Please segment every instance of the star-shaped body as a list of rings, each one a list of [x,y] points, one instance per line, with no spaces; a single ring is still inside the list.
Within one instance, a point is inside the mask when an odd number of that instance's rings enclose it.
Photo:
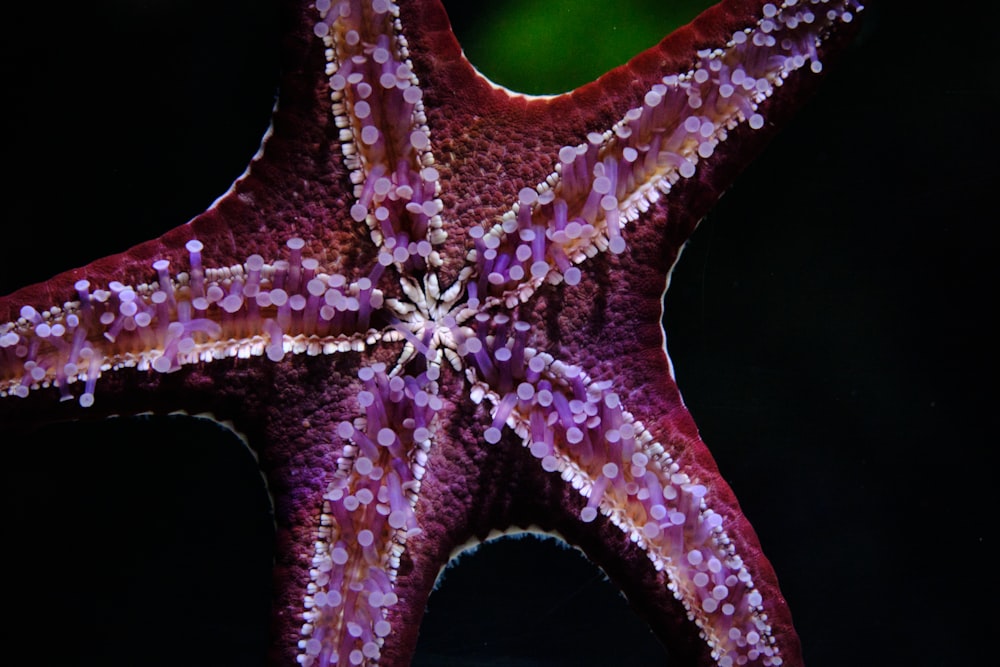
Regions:
[[[400,663],[412,652],[429,588],[454,547],[495,528],[536,524],[580,545],[616,579],[661,635],[705,664],[799,664],[799,647],[776,578],[681,401],[664,347],[660,308],[670,269],[694,226],[782,117],[784,99],[794,100],[860,8],[857,3],[723,3],[629,64],[568,95],[538,100],[513,95],[481,78],[465,61],[436,2],[321,2],[289,11],[296,27],[272,132],[248,172],[207,213],[155,240],[0,300],[0,395],[9,432],[18,433],[45,418],[171,409],[206,411],[232,422],[258,452],[276,502],[278,541],[275,660],[306,665]]]

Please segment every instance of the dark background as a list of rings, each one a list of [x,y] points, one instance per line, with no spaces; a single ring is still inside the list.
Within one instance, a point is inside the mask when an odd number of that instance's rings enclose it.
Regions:
[[[962,665],[984,662],[991,637],[996,517],[987,450],[995,445],[996,176],[996,23],[970,9],[915,9],[915,3],[882,3],[869,11],[859,40],[812,101],[703,222],[678,265],[667,301],[668,344],[685,400],[780,576],[810,665]],[[4,135],[0,181],[0,294],[157,235],[203,210],[242,172],[268,122],[277,78],[272,8],[266,3],[102,0],[85,7],[62,1],[7,7],[3,24]],[[7,530],[5,539],[8,647],[23,646],[39,665],[261,665],[266,644],[269,544],[266,498],[252,459],[238,442],[209,425],[123,422],[90,433],[86,428],[54,427],[46,446],[0,439]],[[630,613],[608,610],[595,570],[576,570],[568,552],[524,541],[494,552],[482,566],[498,586],[473,585],[485,576],[468,563],[455,571],[428,615],[421,665],[658,664],[639,639],[623,639]],[[649,15],[618,10],[583,40],[626,34],[630,17],[648,25]],[[519,655],[512,639],[526,638],[530,654]]]

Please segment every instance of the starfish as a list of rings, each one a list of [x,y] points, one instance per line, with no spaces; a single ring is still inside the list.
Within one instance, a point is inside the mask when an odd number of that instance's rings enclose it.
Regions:
[[[698,222],[811,86],[825,58],[846,43],[862,5],[855,1],[722,2],[624,66],[569,94],[540,98],[517,95],[489,82],[467,63],[436,0],[319,0],[286,8],[293,29],[279,103],[264,143],[245,174],[203,214],[163,236],[0,299],[0,414],[6,436],[20,437],[48,421],[153,411],[209,412],[241,434],[257,453],[273,494],[278,533],[273,664],[406,664],[413,651],[425,602],[451,551],[498,528],[535,525],[578,545],[606,570],[678,655],[700,665],[798,665],[802,654],[777,578],[682,402],[665,349],[661,304],[673,264]]]

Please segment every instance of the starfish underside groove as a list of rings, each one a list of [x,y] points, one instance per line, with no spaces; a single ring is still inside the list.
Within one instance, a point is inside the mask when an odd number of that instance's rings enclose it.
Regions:
[[[274,664],[404,664],[412,652],[426,597],[453,548],[494,529],[531,523],[565,535],[617,578],[657,631],[700,664],[800,665],[800,648],[773,572],[681,401],[664,347],[660,305],[671,267],[695,225],[821,69],[821,57],[843,44],[861,4],[852,0],[772,3],[725,1],[635,60],[577,91],[553,98],[528,98],[492,85],[465,62],[440,6],[431,0],[322,0],[287,11],[292,33],[280,103],[261,151],[245,175],[203,215],[153,241],[0,299],[0,416],[11,434],[50,418],[68,419],[150,409],[208,411],[235,424],[257,452],[275,498],[279,533]]]

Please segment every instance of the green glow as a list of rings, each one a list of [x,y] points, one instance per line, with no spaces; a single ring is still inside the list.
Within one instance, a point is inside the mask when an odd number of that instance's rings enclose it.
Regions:
[[[565,92],[589,82],[658,42],[671,31],[688,22],[709,4],[704,0],[617,0],[613,2],[598,2],[594,0],[507,0],[478,7],[472,16],[455,1],[447,4],[456,31],[466,54],[476,67],[495,82],[517,91],[536,94]]]

